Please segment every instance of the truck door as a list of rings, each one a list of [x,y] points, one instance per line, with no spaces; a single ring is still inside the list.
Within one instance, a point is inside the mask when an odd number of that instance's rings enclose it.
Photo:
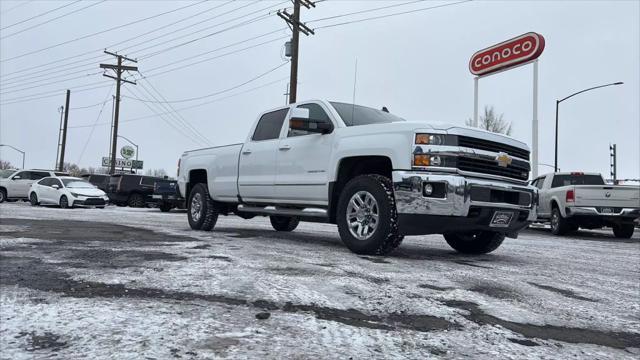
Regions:
[[[294,130],[289,127],[289,122],[286,123],[287,131],[285,135],[279,142],[277,154],[276,197],[279,201],[290,203],[299,203],[321,205],[328,205],[328,168],[334,135],[314,133],[300,130]],[[298,108],[305,108],[309,110],[309,117],[316,120],[320,120],[335,124],[332,120],[327,110],[319,103],[298,104]]]
[[[550,203],[551,200],[550,195],[551,184],[554,174],[550,174],[545,177],[540,177],[534,185],[539,189],[539,197],[538,214],[545,217],[550,217],[551,210]]]
[[[276,194],[274,190],[276,174],[276,156],[278,144],[285,118],[289,110],[289,107],[282,109],[266,113],[261,116],[256,125],[252,135],[245,143],[241,150],[239,157],[238,184],[239,193],[244,201],[263,202],[271,202]]]

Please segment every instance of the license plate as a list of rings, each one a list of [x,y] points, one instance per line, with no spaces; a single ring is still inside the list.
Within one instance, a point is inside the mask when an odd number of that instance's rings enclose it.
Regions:
[[[609,214],[613,213],[613,209],[609,208],[602,208],[601,211],[601,213],[605,214]]]
[[[490,227],[508,227],[510,224],[514,215],[514,213],[513,212],[503,211],[496,211],[494,214],[490,223]]]

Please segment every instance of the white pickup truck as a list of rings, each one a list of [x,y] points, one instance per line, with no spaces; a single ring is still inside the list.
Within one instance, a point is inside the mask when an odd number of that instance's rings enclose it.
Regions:
[[[539,189],[538,219],[550,221],[553,234],[562,235],[575,231],[579,228],[595,229],[609,226],[613,228],[614,236],[622,238],[630,238],[634,231],[634,220],[640,217],[640,187],[636,186],[614,185],[607,185],[600,174],[594,173],[570,172],[572,173],[550,173],[533,180],[532,184]]]
[[[297,103],[265,112],[258,116],[244,143],[240,143],[185,152],[179,161],[178,180],[180,192],[187,200],[189,224],[192,228],[207,231],[213,228],[219,214],[235,214],[241,217],[270,216],[271,223],[277,231],[293,231],[301,220],[337,224],[341,239],[351,251],[361,254],[386,254],[398,246],[405,235],[442,234],[453,248],[462,253],[488,253],[499,247],[506,236],[514,237],[536,217],[537,189],[527,184],[530,168],[528,146],[509,137],[472,128],[443,124],[410,122],[384,111],[357,105],[317,100]]]

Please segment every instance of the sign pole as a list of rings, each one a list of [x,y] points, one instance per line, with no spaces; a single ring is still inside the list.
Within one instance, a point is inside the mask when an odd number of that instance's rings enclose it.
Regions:
[[[474,80],[474,112],[473,123],[473,127],[478,127],[478,85],[479,77],[475,77]]]
[[[533,110],[532,133],[532,164],[531,168],[532,172],[532,177],[533,179],[537,178],[538,174],[538,59],[535,59],[533,66]]]

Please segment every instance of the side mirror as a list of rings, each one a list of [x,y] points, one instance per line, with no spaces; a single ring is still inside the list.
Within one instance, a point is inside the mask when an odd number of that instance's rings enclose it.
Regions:
[[[51,186],[52,188],[56,189],[56,190],[60,188],[60,186],[56,184],[55,184]]]
[[[21,176],[17,175],[18,176],[15,176],[11,179],[14,180],[18,180],[22,179]]]
[[[291,115],[290,120],[290,128],[294,130],[298,130],[317,133],[326,134],[330,133],[334,130],[334,126],[331,122],[315,119],[309,119],[309,109],[301,108],[294,108]]]

